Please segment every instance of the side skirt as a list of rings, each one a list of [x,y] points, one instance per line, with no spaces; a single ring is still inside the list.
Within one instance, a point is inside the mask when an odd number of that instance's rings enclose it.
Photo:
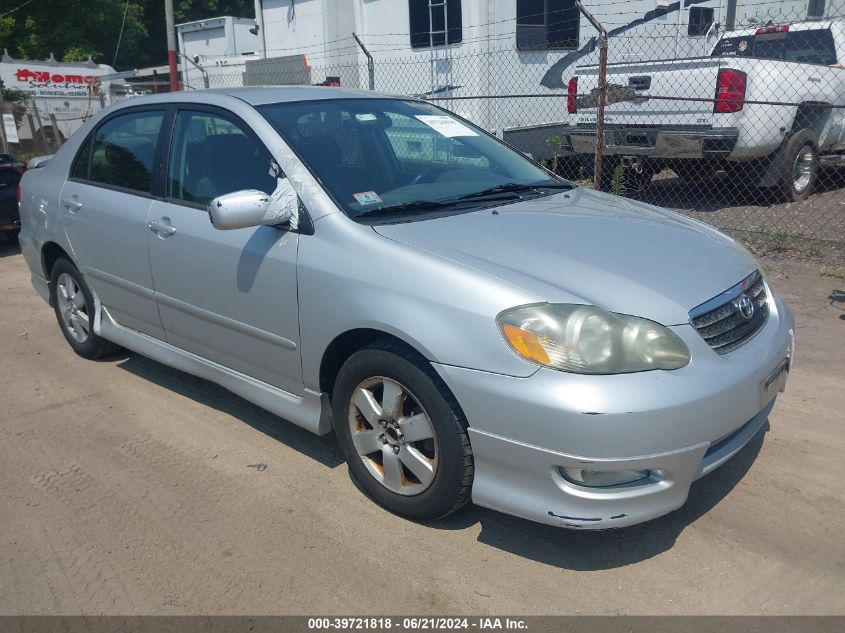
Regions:
[[[327,395],[307,389],[301,397],[240,373],[137,331],[127,328],[115,322],[104,306],[100,306],[95,318],[94,329],[98,335],[121,346],[169,366],[210,381],[281,417],[318,435],[323,435],[331,431],[331,415]]]

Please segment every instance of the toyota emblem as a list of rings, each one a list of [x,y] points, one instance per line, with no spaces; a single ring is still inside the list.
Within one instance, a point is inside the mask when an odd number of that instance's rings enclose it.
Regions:
[[[751,298],[747,294],[742,294],[733,302],[736,312],[746,321],[750,320],[754,317],[755,311],[755,305]]]

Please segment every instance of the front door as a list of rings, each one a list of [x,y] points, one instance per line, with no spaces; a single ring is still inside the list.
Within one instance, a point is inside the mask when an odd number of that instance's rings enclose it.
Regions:
[[[148,242],[147,215],[152,202],[153,164],[165,112],[161,110],[130,110],[106,119],[85,142],[74,159],[69,178],[63,187],[60,199],[62,218],[75,259],[88,284],[114,319],[125,326],[163,340],[164,334],[155,299],[148,257]]]
[[[270,194],[276,187],[275,165],[270,154],[247,125],[229,113],[213,110],[178,110],[174,123],[173,139],[167,160],[166,200],[154,202],[150,210],[149,253],[159,308],[168,343],[292,393],[302,393],[296,274],[298,233],[270,226],[230,230],[214,229],[205,207],[213,197],[242,189],[258,189]]]

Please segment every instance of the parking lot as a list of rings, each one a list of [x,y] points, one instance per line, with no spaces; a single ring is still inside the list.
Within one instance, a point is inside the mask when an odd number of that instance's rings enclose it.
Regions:
[[[650,523],[618,531],[580,533],[545,527],[475,507],[435,524],[417,524],[389,514],[365,498],[352,481],[332,436],[318,438],[211,384],[128,352],[98,363],[76,357],[61,336],[53,314],[30,287],[28,272],[18,248],[0,239],[0,429],[0,612],[7,614],[139,613],[150,614],[508,613],[523,614],[845,614],[845,487],[845,304],[829,299],[834,290],[845,290],[844,275],[815,263],[767,260],[762,263],[772,285],[794,308],[797,324],[797,359],[787,388],[763,432],[729,463],[695,484],[685,508]]]

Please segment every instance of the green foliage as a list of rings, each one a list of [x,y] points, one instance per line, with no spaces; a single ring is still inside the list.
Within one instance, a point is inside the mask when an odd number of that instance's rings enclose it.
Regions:
[[[6,102],[20,102],[24,101],[30,97],[27,93],[14,89],[9,89],[5,87],[4,83],[0,79],[0,90],[2,90],[3,96],[3,100]]]
[[[166,62],[166,36],[164,6],[163,0],[130,0],[127,6],[126,0],[37,0],[0,19],[0,41],[13,57],[31,59],[47,59],[51,53],[60,61],[86,61],[89,56],[96,62],[113,65],[119,70],[162,64]],[[224,15],[250,17],[254,15],[254,0],[174,0],[174,10],[177,23]],[[21,0],[0,0],[0,16],[21,4]],[[120,35],[125,9],[127,13],[122,35]],[[119,51],[116,46],[120,37]]]
[[[621,164],[617,164],[614,168],[612,178],[610,184],[610,193],[622,196],[626,195],[626,180],[624,170]]]
[[[783,229],[778,229],[769,235],[769,240],[772,250],[777,251],[782,251],[795,236],[791,233]]]

